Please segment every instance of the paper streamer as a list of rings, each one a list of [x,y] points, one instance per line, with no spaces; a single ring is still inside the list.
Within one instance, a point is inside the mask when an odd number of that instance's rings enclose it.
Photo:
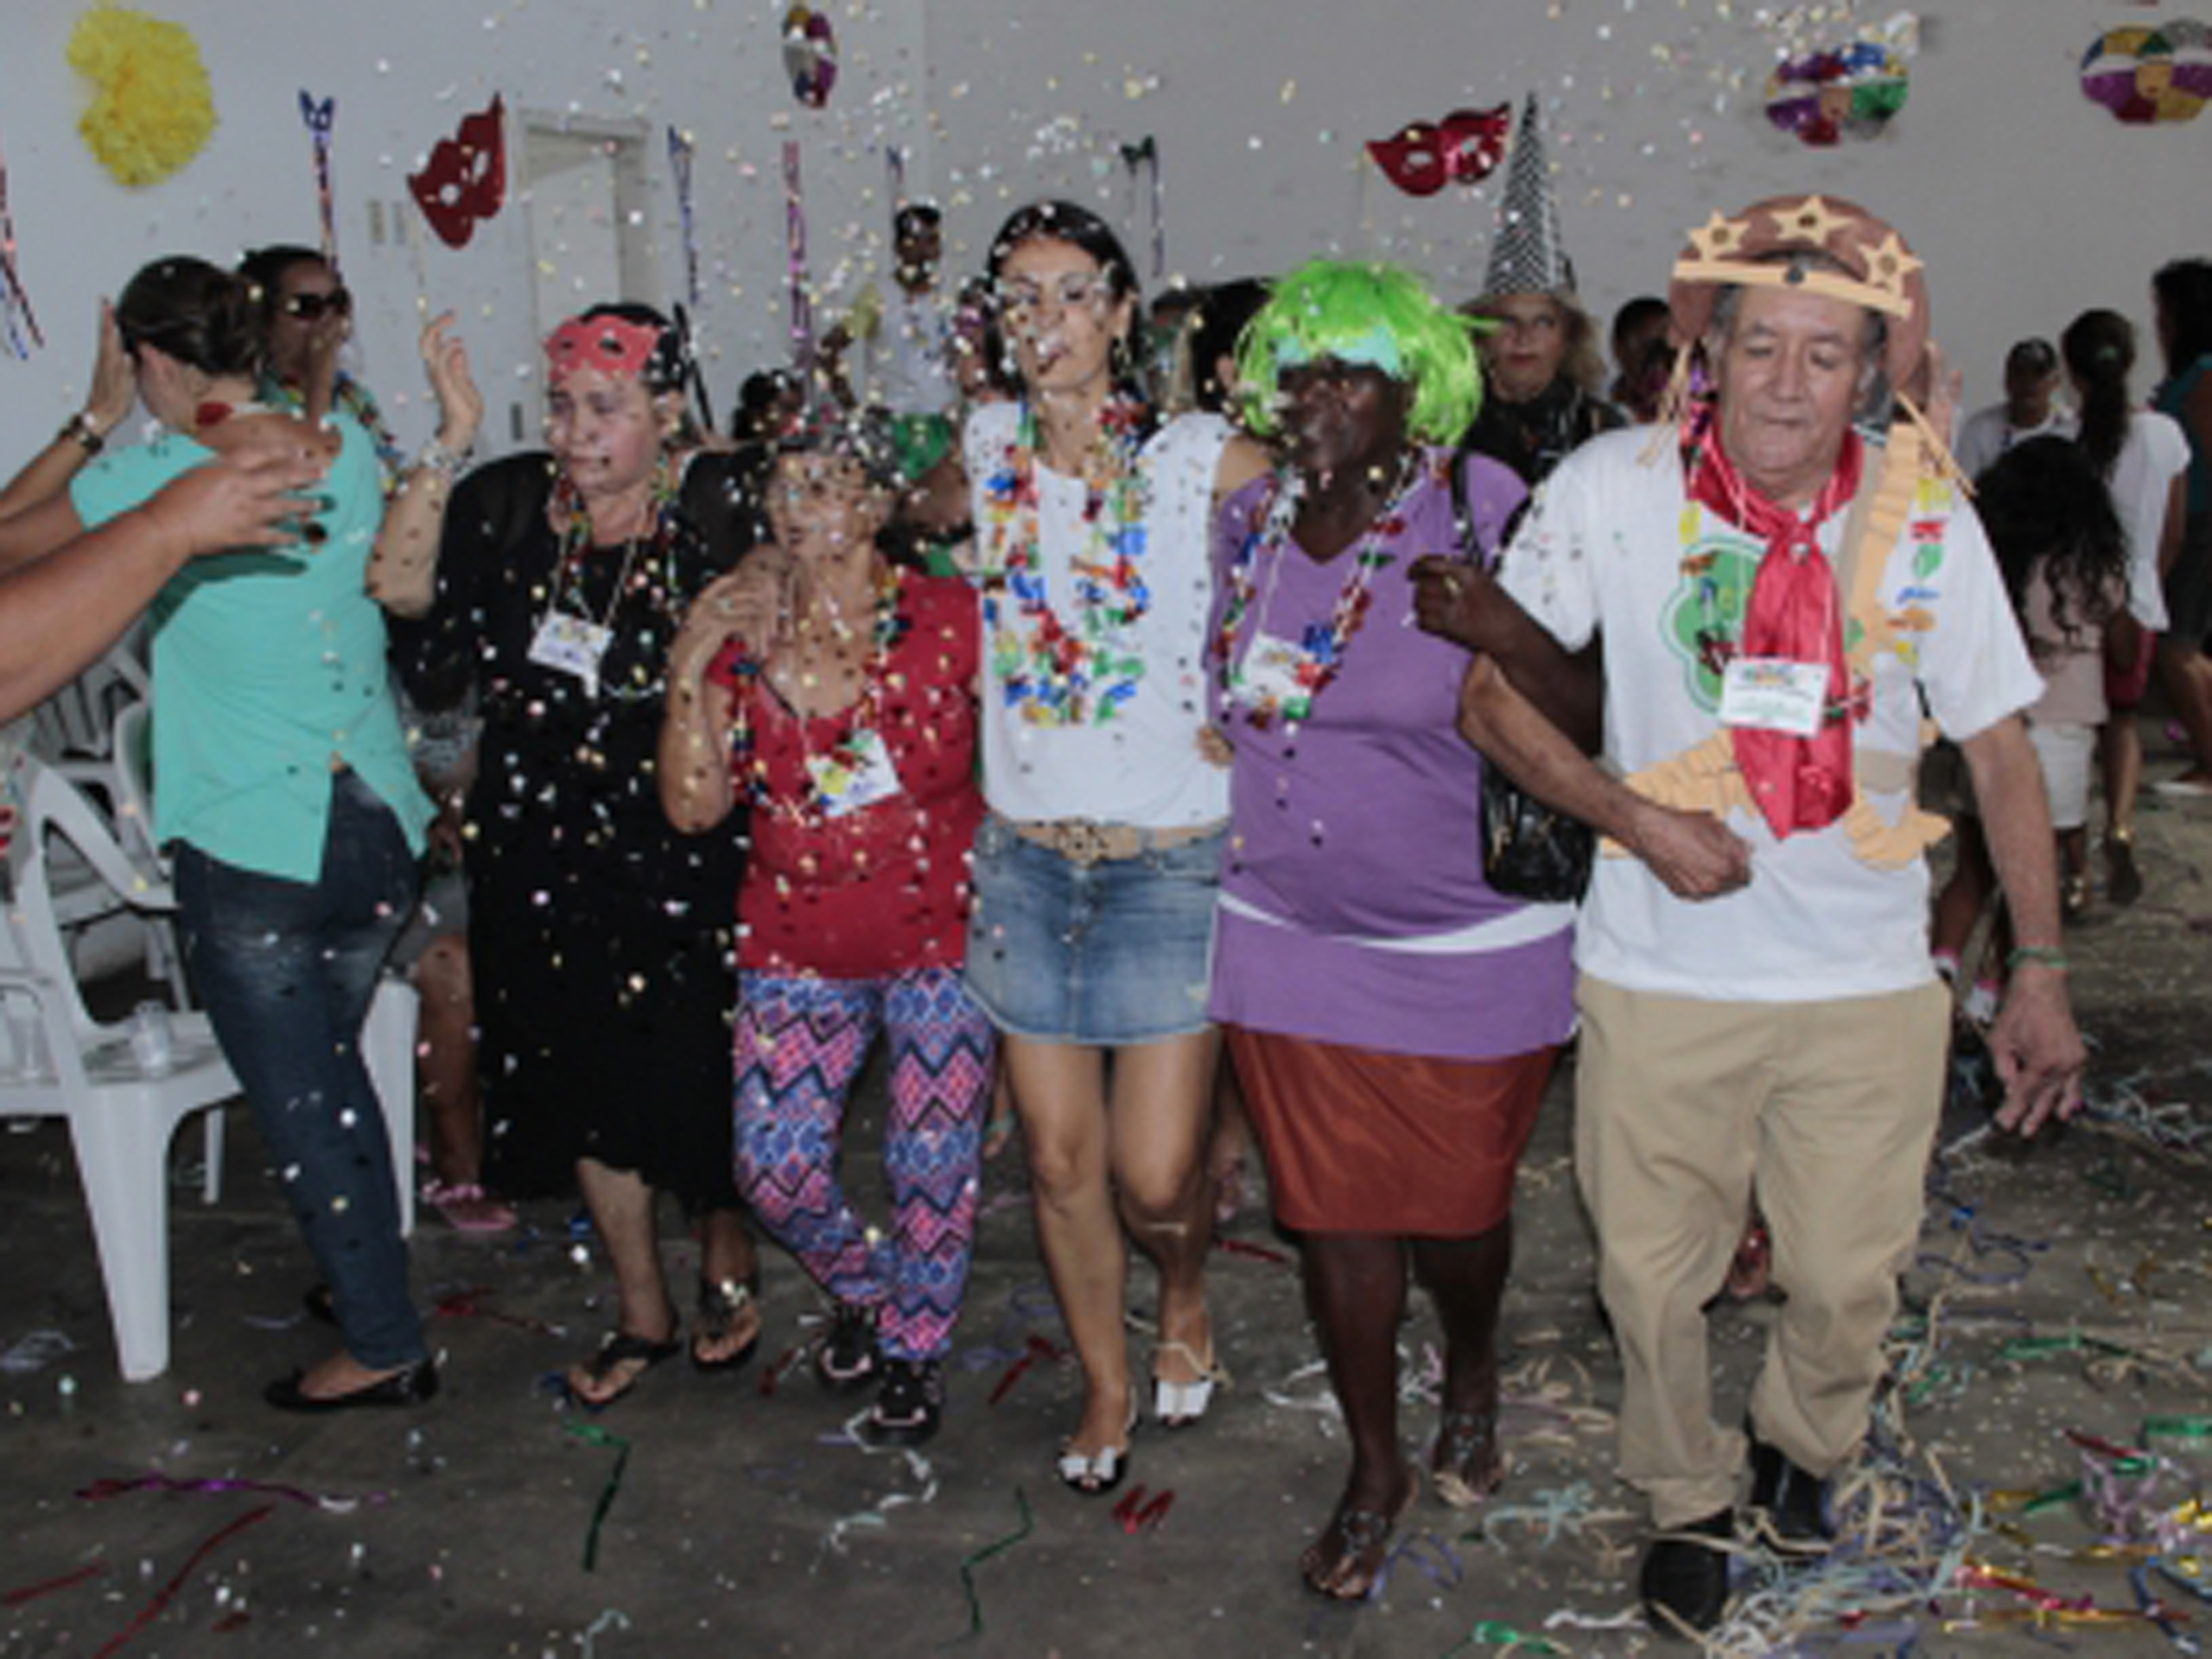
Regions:
[[[303,88],[298,93],[300,111],[312,139],[321,233],[321,251],[325,261],[334,271],[338,268],[336,231],[331,159],[331,149],[334,117],[334,96],[316,100]]]
[[[981,1637],[984,1629],[982,1608],[975,1580],[975,1569],[987,1560],[1027,1539],[1034,1530],[1033,1516],[1023,1489],[1017,1488],[1014,1494],[1020,1516],[1018,1529],[964,1557],[960,1565],[961,1580],[969,1609],[969,1637]]]
[[[108,1570],[107,1563],[96,1561],[61,1575],[15,1589],[0,1595],[0,1605],[15,1607],[71,1587],[104,1573]]]
[[[594,1423],[569,1423],[565,1425],[568,1433],[592,1446],[617,1450],[618,1456],[596,1503],[588,1528],[582,1560],[583,1570],[594,1571],[603,1523],[620,1490],[632,1446],[626,1439],[612,1433]]]
[[[74,1494],[85,1501],[102,1501],[143,1490],[177,1493],[223,1494],[243,1492],[276,1497],[331,1514],[349,1514],[389,1502],[390,1493],[377,1491],[362,1497],[332,1493],[318,1494],[293,1486],[236,1478],[212,1478],[181,1480],[156,1472],[128,1479],[107,1478],[94,1481]]]
[[[785,140],[783,149],[783,169],[786,209],[787,278],[790,302],[790,340],[793,369],[804,379],[810,379],[815,355],[807,270],[806,225],[801,175],[801,146],[797,140]]]
[[[701,303],[698,252],[695,224],[692,180],[695,144],[672,124],[667,128],[667,143],[670,162],[676,186],[685,265],[687,300],[695,311]]]
[[[4,149],[0,148],[0,318],[3,318],[9,347],[20,359],[27,359],[33,346],[42,348],[45,342],[18,271],[16,236],[8,200],[7,174]]]
[[[908,154],[903,146],[886,143],[884,149],[887,177],[887,194],[895,224],[895,215],[907,205],[906,162]]]
[[[1135,207],[1134,197],[1140,168],[1148,171],[1151,229],[1152,280],[1155,283],[1164,280],[1166,270],[1164,212],[1164,192],[1157,137],[1149,134],[1141,140],[1120,145],[1120,156],[1128,173],[1132,195],[1132,218]]]
[[[157,1618],[198,1567],[200,1561],[231,1537],[266,1519],[276,1511],[275,1504],[259,1506],[230,1522],[206,1539],[131,1622],[96,1652],[95,1659],[108,1659]]]

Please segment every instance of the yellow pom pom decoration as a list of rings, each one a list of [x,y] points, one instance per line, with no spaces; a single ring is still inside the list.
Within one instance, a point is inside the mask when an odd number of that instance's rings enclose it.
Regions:
[[[186,27],[126,8],[104,3],[84,14],[73,33],[68,49],[69,63],[94,83],[95,97],[79,121],[79,131],[97,159],[123,185],[139,188],[160,182],[186,166],[203,149],[216,124],[207,73],[196,42]]]

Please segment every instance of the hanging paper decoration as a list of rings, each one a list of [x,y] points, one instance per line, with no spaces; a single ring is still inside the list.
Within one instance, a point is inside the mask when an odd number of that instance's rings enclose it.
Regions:
[[[502,99],[496,95],[487,108],[463,118],[453,139],[442,138],[434,147],[423,170],[408,177],[408,188],[435,234],[449,247],[459,248],[469,243],[477,225],[495,216],[504,204],[505,174],[504,156],[504,112]]]
[[[2113,29],[2090,45],[2082,60],[2082,86],[2088,98],[2110,109],[2117,119],[2130,124],[2177,124],[2194,120],[2212,94],[2212,33],[2203,22],[2178,17],[2152,28],[2139,26]]]
[[[1366,149],[1392,183],[1408,194],[1425,197],[1439,192],[1446,183],[1476,184],[1496,168],[1503,155],[1511,119],[1510,105],[1502,104],[1487,110],[1455,110],[1438,122],[1415,121],[1389,138],[1368,142]]]
[[[795,96],[806,107],[817,109],[825,106],[836,79],[836,51],[834,30],[827,10],[795,3],[786,13],[783,22],[784,62]]]
[[[1156,137],[1148,135],[1141,140],[1120,145],[1120,156],[1134,196],[1140,168],[1149,171],[1148,200],[1151,228],[1152,280],[1156,283],[1165,279],[1166,269],[1164,211],[1164,193]]]
[[[183,26],[130,10],[102,4],[83,15],[73,29],[67,51],[69,64],[94,82],[95,98],[79,121],[79,131],[95,156],[118,181],[128,187],[144,187],[164,180],[186,166],[203,149],[216,124],[207,75],[194,39]]]
[[[906,170],[907,154],[904,147],[886,143],[884,149],[887,168],[888,196],[894,219],[897,213],[907,205],[907,191]]]
[[[692,168],[695,143],[671,124],[667,130],[668,153],[676,186],[685,265],[687,299],[693,308],[700,304],[699,264],[695,221],[692,188]]]
[[[8,197],[8,182],[4,150],[0,150],[0,321],[3,321],[8,346],[20,359],[27,359],[33,346],[42,348],[45,343],[18,270],[16,238]],[[5,834],[0,834],[0,854],[5,851]]]
[[[325,262],[334,270],[337,267],[336,231],[330,154],[334,116],[334,98],[324,98],[318,104],[304,88],[299,92],[300,111],[312,139],[321,230],[321,251]]]
[[[806,226],[800,173],[800,146],[797,140],[786,140],[783,150],[783,169],[786,205],[787,276],[790,305],[790,338],[793,366],[804,382],[812,366],[814,348],[807,270]]]
[[[1878,136],[1907,100],[1908,73],[1903,55],[1878,41],[1863,39],[1837,49],[1815,52],[1797,60],[1783,62],[1769,77],[1764,95],[1769,120],[1809,146],[1835,146],[1846,136],[1862,138]]]

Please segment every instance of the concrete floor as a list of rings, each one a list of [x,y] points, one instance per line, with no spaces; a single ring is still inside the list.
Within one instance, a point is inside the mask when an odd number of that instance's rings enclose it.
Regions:
[[[1488,1516],[1421,1502],[1382,1596],[1360,1609],[1324,1605],[1300,1588],[1294,1560],[1329,1510],[1344,1461],[1286,1248],[1249,1207],[1212,1278],[1221,1351],[1237,1382],[1193,1432],[1140,1431],[1129,1482],[1173,1502],[1156,1529],[1126,1532],[1109,1501],[1069,1494],[1050,1470],[1077,1393],[1071,1369],[1042,1362],[1003,1385],[1030,1338],[1059,1334],[1033,1244],[1018,1150],[995,1165],[944,1433],[920,1457],[863,1451],[841,1428],[856,1404],[819,1393],[801,1363],[768,1391],[770,1368],[808,1338],[817,1300],[786,1258],[767,1257],[768,1336],[750,1370],[712,1378],[672,1363],[597,1420],[563,1408],[545,1381],[594,1341],[612,1302],[603,1258],[569,1232],[569,1205],[531,1205],[521,1234],[486,1243],[454,1235],[428,1212],[413,1256],[423,1301],[480,1291],[433,1325],[446,1391],[423,1409],[295,1420],[261,1404],[264,1382],[323,1352],[327,1337],[296,1316],[310,1270],[238,1107],[222,1202],[203,1208],[183,1179],[199,1136],[181,1135],[171,1212],[175,1354],[166,1377],[122,1384],[67,1136],[53,1123],[0,1135],[0,1654],[692,1655],[1437,1655],[1493,1652],[1560,1614],[1600,1622],[1633,1610],[1634,1496],[1612,1478],[1610,1424],[1618,1370],[1592,1305],[1591,1247],[1568,1170],[1571,1110],[1562,1079],[1521,1176],[1519,1263],[1508,1310],[1510,1480]],[[2205,1170],[2080,1128],[2031,1149],[1966,1146],[1947,1164],[1910,1293],[1943,1298],[1937,1343],[1899,1407],[1919,1472],[1932,1454],[1956,1491],[2046,1491],[2081,1472],[2065,1428],[2128,1441],[2146,1415],[2212,1408],[2212,1196]],[[2212,808],[2145,803],[2142,843],[2151,894],[2130,912],[2099,909],[2075,936],[2082,1020],[2100,1045],[2096,1093],[2125,1079],[2183,1101],[2204,1095],[2200,1033],[2212,951]],[[1973,1655],[2068,1647],[2150,1655],[2166,1643],[2146,1626],[1946,1631],[1970,1606],[1957,1592],[1848,1627],[1824,1619],[1802,1650]],[[2095,1537],[2076,1510],[2059,1503],[1976,1544],[1981,1558],[2107,1608],[2133,1605],[2120,1568],[2066,1555]],[[1759,1302],[1715,1312],[1724,1412],[1733,1414],[1773,1310]],[[326,1499],[315,1508],[275,1491],[86,1491],[146,1476],[266,1484]],[[1655,1644],[1640,1628],[1552,1630],[1563,1651],[1628,1654]],[[872,1093],[854,1138],[858,1187],[870,1190],[879,1101]],[[2134,1362],[2060,1347],[2006,1347],[2080,1331],[2130,1351]],[[665,1231],[678,1286],[691,1282],[696,1254],[671,1212]],[[1404,1339],[1416,1374],[1435,1327],[1419,1300]],[[1409,1448],[1430,1433],[1432,1412],[1413,1404],[1403,1421]],[[1979,1120],[1955,1109],[1942,1141],[1970,1135]],[[2018,1596],[1984,1592],[1981,1610],[2022,1607]],[[1736,1652],[1776,1651],[1775,1639],[1746,1635]],[[595,1564],[584,1552],[604,1502]]]

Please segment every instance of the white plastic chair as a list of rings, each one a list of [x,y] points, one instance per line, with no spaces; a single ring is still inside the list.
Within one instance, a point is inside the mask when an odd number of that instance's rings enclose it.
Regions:
[[[238,1094],[238,1084],[201,1013],[170,1014],[172,1063],[150,1073],[134,1058],[128,1024],[96,1021],[82,1001],[47,879],[50,836],[60,837],[134,906],[154,910],[174,906],[167,887],[152,883],[126,859],[95,810],[70,781],[31,753],[16,754],[12,783],[22,812],[6,853],[12,889],[0,936],[0,997],[8,1002],[6,1073],[0,1076],[0,1116],[60,1116],[68,1121],[103,1271],[122,1373],[127,1382],[149,1381],[167,1370],[169,1355],[167,1160],[175,1129],[185,1118]],[[380,986],[364,1037],[365,1053],[391,1132],[403,1227],[412,1226],[412,1044],[416,999],[410,988],[390,980]],[[222,1114],[210,1113],[202,1198],[212,1203],[219,1192]]]

